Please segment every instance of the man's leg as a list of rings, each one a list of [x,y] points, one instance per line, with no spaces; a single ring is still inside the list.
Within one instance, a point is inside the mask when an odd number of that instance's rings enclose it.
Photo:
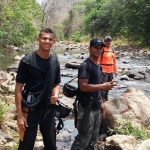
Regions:
[[[100,112],[99,111],[95,111],[94,114],[93,118],[94,116],[94,118],[93,133],[91,139],[91,140],[88,146],[85,150],[94,150],[94,146],[96,143],[98,139],[99,135],[99,128],[101,120]]]
[[[25,131],[23,130],[19,130],[19,134],[20,138],[18,150],[33,150],[34,145],[37,133],[37,129],[38,123],[37,118],[39,118],[38,113],[34,112],[33,113],[27,112],[29,113],[25,113],[23,114],[26,119],[27,119],[28,125],[28,126]],[[31,123],[32,121],[32,126],[30,123],[29,125],[29,121]]]
[[[47,113],[45,118],[41,124],[40,125],[40,130],[42,134],[43,137],[44,147],[45,145],[44,150],[55,150],[57,149],[56,144],[56,136],[55,121],[55,105],[51,105],[50,108]]]
[[[90,145],[92,134],[93,136],[93,130],[95,122],[95,112],[93,111],[91,111],[89,119],[89,127],[87,131],[87,133],[83,133],[82,131],[81,124],[81,120],[83,116],[84,111],[84,107],[83,109],[80,105],[79,107],[79,111],[77,123],[78,135],[76,136],[71,148],[71,150],[79,150],[83,149],[82,150],[88,147],[88,145]],[[97,137],[98,137],[99,133],[99,129],[98,128]],[[97,139],[97,138],[96,138],[95,143]],[[99,114],[99,111],[98,112]]]
[[[25,132],[24,135],[23,141],[20,140],[19,145],[19,146],[18,150],[33,150],[34,145],[37,133],[37,126],[33,126],[35,127],[27,127]]]

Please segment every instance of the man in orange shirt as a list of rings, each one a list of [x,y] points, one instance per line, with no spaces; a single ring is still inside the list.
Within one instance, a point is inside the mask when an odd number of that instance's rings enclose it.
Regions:
[[[103,53],[102,54],[99,58],[98,61],[102,67],[103,76],[102,81],[103,83],[112,81],[113,79],[113,75],[114,73],[117,77],[118,72],[117,74],[116,58],[116,56],[115,52],[111,47],[112,38],[109,36],[105,36],[104,40],[105,46],[103,49],[104,49]],[[102,95],[103,101],[107,101],[108,100],[108,90],[106,91],[107,90],[103,90],[102,93]]]

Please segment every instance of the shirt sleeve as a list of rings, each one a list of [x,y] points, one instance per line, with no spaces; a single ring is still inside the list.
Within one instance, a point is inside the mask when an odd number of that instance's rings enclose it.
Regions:
[[[88,67],[87,64],[88,63],[84,63],[80,65],[78,72],[78,78],[85,78],[89,79],[90,75],[87,68]]]
[[[22,83],[22,84],[26,83],[27,78],[27,74],[28,70],[27,67],[28,69],[29,65],[25,63],[23,63],[23,59],[22,59],[19,64],[16,77],[16,82]]]

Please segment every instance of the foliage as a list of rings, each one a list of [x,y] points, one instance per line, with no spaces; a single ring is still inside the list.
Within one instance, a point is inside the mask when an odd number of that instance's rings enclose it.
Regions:
[[[71,37],[74,42],[80,42],[80,38],[82,34],[80,33],[82,32],[78,31],[71,36],[73,37]]]
[[[148,15],[150,13],[150,9],[149,2],[144,0],[125,0],[127,1],[121,0],[115,0],[115,4],[118,4],[118,7],[116,8],[115,9],[112,16],[112,24],[115,25],[115,30],[118,26],[119,27],[119,31],[118,33],[123,35],[127,37],[131,40],[139,42],[143,44],[150,45],[150,41],[148,37],[149,37],[150,30],[148,26],[148,25],[150,22]],[[115,22],[119,23],[121,24],[116,24]]]
[[[105,10],[108,10],[108,11],[103,11],[103,5],[105,0],[93,0],[91,1],[87,0],[86,2],[85,15],[83,19],[84,25],[84,27],[85,33],[89,33],[91,36],[92,38],[95,35],[100,35],[107,29],[109,24],[108,25],[108,20],[105,18],[109,18],[109,12],[110,11],[109,8]]]
[[[85,5],[83,22],[83,27],[82,29],[86,32],[82,32],[86,35],[86,34],[90,34],[91,37],[96,36],[102,36],[108,34],[114,37],[123,38],[125,38],[131,41],[131,42],[135,44],[139,44],[147,46],[150,46],[150,37],[149,39],[150,30],[149,26],[150,22],[149,16],[150,12],[150,8],[149,1],[143,0],[82,0],[82,4],[84,4]]]
[[[35,39],[35,37],[37,29],[33,25],[40,16],[41,14],[40,6],[37,4],[35,0],[25,0],[27,1],[21,0],[13,0],[7,1],[7,2],[3,0],[4,2],[0,4],[0,10],[1,14],[0,21],[0,44],[3,48],[4,47],[7,45],[12,45],[19,46],[26,43],[33,42],[33,39]]]
[[[0,127],[1,125],[3,120],[3,116],[5,113],[5,106],[1,104],[0,105]]]
[[[63,25],[61,24],[59,24],[54,27],[54,32],[56,35],[56,39],[60,40],[64,40],[64,35],[62,31],[63,27]]]
[[[128,118],[124,118],[121,120],[117,121],[117,124],[113,129],[109,128],[109,131],[112,135],[112,133],[119,134],[130,135],[134,136],[137,140],[142,140],[149,139],[150,137],[150,133],[145,126],[142,125],[141,128],[135,127],[134,128],[131,122]]]

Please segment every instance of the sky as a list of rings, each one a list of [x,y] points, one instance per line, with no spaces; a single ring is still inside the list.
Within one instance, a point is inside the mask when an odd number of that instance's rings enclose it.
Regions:
[[[35,0],[40,4],[41,4],[43,0]]]

